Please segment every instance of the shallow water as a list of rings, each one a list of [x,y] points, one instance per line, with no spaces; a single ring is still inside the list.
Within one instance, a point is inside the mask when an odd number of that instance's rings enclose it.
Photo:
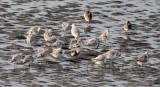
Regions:
[[[160,24],[160,0],[106,0],[101,1],[97,0],[95,1],[87,0],[89,1],[81,0],[76,1],[74,0],[12,0],[0,0],[0,50],[0,86],[16,86],[24,87],[28,86],[33,87],[41,87],[45,86],[54,87],[73,87],[77,86],[86,87],[113,87],[111,86],[120,87],[133,87],[137,86],[144,87],[148,86],[151,87],[156,87],[160,86],[160,52],[159,54],[160,48]],[[64,20],[70,23],[75,23],[80,30],[83,38],[90,38],[98,36],[102,32],[107,28],[110,28],[110,38],[107,42],[106,47],[97,49],[98,52],[89,54],[84,52],[84,55],[80,57],[79,63],[74,63],[65,61],[58,63],[46,63],[40,64],[36,62],[31,66],[30,70],[26,70],[26,67],[22,65],[18,65],[18,67],[14,69],[14,64],[10,63],[11,57],[14,53],[18,52],[22,52],[26,55],[34,51],[29,48],[25,41],[24,35],[27,30],[30,26],[36,25],[42,27],[43,30],[52,29],[56,32],[57,30],[61,28],[61,24]],[[108,61],[106,66],[98,68],[89,64],[88,69],[87,66],[91,58],[96,57],[102,50],[112,50],[120,52],[121,56],[112,61]],[[149,52],[149,61],[146,66],[142,67],[135,66],[132,68],[134,60],[139,55],[143,53],[148,50]],[[93,21],[89,24],[86,23],[83,18],[83,12],[86,10],[90,10],[93,14]],[[133,29],[128,31],[127,35],[122,28],[123,25],[126,20],[130,20],[133,25]],[[91,26],[92,29],[90,33],[87,33],[87,37],[83,32],[83,28],[87,25]],[[44,39],[40,37],[40,43]],[[57,35],[59,36],[62,34],[58,33]]]

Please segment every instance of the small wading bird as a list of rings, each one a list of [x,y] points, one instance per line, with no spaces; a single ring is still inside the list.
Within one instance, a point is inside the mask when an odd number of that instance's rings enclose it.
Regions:
[[[89,11],[85,11],[84,13],[84,17],[85,21],[87,21],[89,24],[92,19],[92,13]]]
[[[31,34],[29,34],[28,36],[27,34],[26,41],[29,47],[29,44],[31,46],[35,46],[37,41],[36,36]]]
[[[98,37],[100,41],[105,42],[106,42],[106,40],[109,36],[109,29],[106,29],[106,31],[99,35],[101,36]]]
[[[108,59],[112,59],[116,57],[120,56],[120,53],[116,51],[111,51],[109,50],[104,53],[102,54]]]
[[[60,48],[52,48],[52,52],[50,54],[55,58],[60,58],[64,57],[64,50],[63,50]]]
[[[31,55],[26,55],[23,60],[23,63],[29,66],[30,68],[30,65],[34,62],[35,58]]]
[[[22,53],[17,53],[13,55],[12,56],[11,62],[14,62],[16,64],[20,63],[23,57]]]
[[[132,29],[132,26],[130,21],[126,21],[126,23],[124,23],[123,28],[125,31],[129,31],[127,30]]]
[[[148,52],[145,52],[145,53],[136,58],[136,60],[137,64],[141,66],[146,63],[147,63],[148,59],[149,55],[148,57]]]
[[[35,26],[34,26],[30,27],[30,28],[26,34],[29,35],[30,34],[34,35],[38,35],[41,29],[42,28]]]
[[[37,57],[38,58],[40,58],[41,65],[43,61],[55,61],[50,55],[48,51],[52,49],[50,48],[51,49],[40,48],[39,50],[38,48]]]
[[[79,30],[75,25],[76,24],[72,24],[71,33],[72,35],[76,40],[79,39],[80,35],[80,31]]]
[[[87,40],[83,40],[83,42],[81,38],[76,42],[79,43],[82,48],[84,47],[82,46],[88,47],[92,49],[97,49],[98,48],[100,43],[98,38],[92,38]]]
[[[64,36],[67,36],[68,33],[70,33],[71,26],[68,24],[70,23],[64,22],[62,24],[62,29],[60,31],[64,33]]]
[[[58,39],[57,38],[56,43],[55,41],[52,45],[53,48],[62,48],[64,45],[64,43]]]
[[[56,42],[57,38],[58,37],[54,36],[53,37],[52,30],[51,29],[47,30],[44,34],[44,40],[47,42],[52,43]]]
[[[95,64],[100,65],[104,65],[106,62],[106,58],[102,53],[100,56],[99,54],[96,58],[92,58],[91,61],[92,62]]]

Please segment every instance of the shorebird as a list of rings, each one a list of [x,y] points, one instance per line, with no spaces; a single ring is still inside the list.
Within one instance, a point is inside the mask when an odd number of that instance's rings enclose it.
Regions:
[[[29,65],[30,68],[30,65],[34,62],[35,58],[31,55],[26,55],[23,60],[23,63]]]
[[[102,54],[108,59],[111,59],[118,55],[118,52],[116,56],[116,54],[117,53],[109,50],[106,52]]]
[[[37,41],[36,36],[31,34],[29,34],[28,36],[27,34],[26,40],[27,44],[31,46],[35,46]]]
[[[94,49],[97,49],[98,48],[100,43],[98,38],[94,38],[86,40],[81,41],[83,40],[81,38],[77,41],[77,44],[78,42],[83,49],[83,45],[84,46]]]
[[[77,38],[78,40],[80,36],[80,32],[79,29],[74,25],[76,24],[72,24],[71,33],[77,41]]]
[[[132,28],[131,22],[130,21],[126,21],[126,23],[124,23],[123,28],[125,31],[129,31],[127,30]]]
[[[84,13],[84,17],[85,21],[87,21],[89,24],[92,19],[92,13],[89,11],[85,11]]]
[[[62,48],[64,44],[63,42],[58,39],[57,38],[56,43],[55,41],[52,45],[53,48]]]
[[[44,38],[46,42],[52,43],[56,42],[57,38],[58,37],[54,36],[53,37],[52,30],[51,29],[47,30],[44,34]]]
[[[92,58],[91,61],[95,64],[100,65],[104,65],[106,62],[106,58],[102,53],[100,56],[99,54],[96,58]]]
[[[41,65],[44,60],[47,61],[53,61],[54,62],[55,61],[54,58],[53,59],[49,53],[49,50],[51,50],[51,47],[50,49],[40,48],[39,50],[38,48],[37,57],[38,58],[42,58],[40,59],[41,63]]]
[[[142,66],[142,65],[148,61],[148,56],[149,58],[148,53],[149,52],[145,52],[145,53],[141,55],[137,58],[136,57],[137,64]]]
[[[68,24],[70,23],[64,22],[62,24],[62,29],[60,31],[64,32],[64,36],[65,36],[70,32],[71,26]]]
[[[47,51],[43,48],[39,48],[41,49],[38,49],[37,54],[37,58],[44,57],[47,55]]]
[[[22,53],[17,53],[13,55],[12,56],[11,62],[13,62],[17,64],[20,63],[23,57]]]
[[[30,34],[34,35],[38,35],[41,29],[42,28],[35,26],[34,26],[30,27],[30,28],[26,34],[29,35]]]
[[[50,54],[55,58],[59,58],[64,57],[64,51],[60,48],[52,48],[52,52]]]
[[[109,36],[109,29],[105,29],[107,30],[98,36],[100,37],[98,37],[100,41],[105,42],[103,41],[107,41],[106,40]]]

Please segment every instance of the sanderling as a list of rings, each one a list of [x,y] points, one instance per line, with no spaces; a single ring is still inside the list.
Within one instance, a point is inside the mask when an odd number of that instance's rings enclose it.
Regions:
[[[84,18],[89,24],[92,19],[92,13],[89,11],[85,11],[84,14]]]
[[[31,46],[35,46],[37,41],[36,36],[31,34],[29,34],[28,36],[27,34],[26,40],[27,44]]]
[[[149,52],[145,52],[145,53],[141,55],[137,58],[136,57],[137,64],[142,66],[142,65],[148,61],[148,56],[149,58],[148,53]]]
[[[47,30],[44,34],[44,38],[46,42],[48,42],[52,43],[56,42],[57,38],[58,37],[54,36],[53,37],[52,30],[51,29]]]
[[[30,35],[29,34],[35,35],[39,34],[39,33],[41,29],[42,28],[35,26],[34,26],[30,27],[30,28],[26,34]]]
[[[23,57],[22,53],[17,53],[13,55],[12,56],[11,62],[13,62],[17,64],[20,63]]]
[[[123,28],[125,31],[129,31],[127,30],[132,28],[131,22],[130,21],[126,21],[126,23],[124,23]]]
[[[30,68],[30,64],[32,64],[34,62],[35,58],[31,55],[26,55],[23,60],[23,63],[27,65],[29,65]]]
[[[64,36],[65,36],[70,32],[71,26],[68,24],[70,23],[64,22],[62,24],[62,29],[60,31],[64,32]]]
[[[100,65],[104,65],[106,62],[106,58],[102,53],[100,56],[99,54],[96,58],[92,58],[91,61],[92,62],[95,64]]]
[[[78,39],[80,37],[80,33],[79,29],[74,25],[76,24],[72,24],[71,33],[74,37],[76,39]]]
[[[55,58],[59,58],[64,57],[64,50],[61,49],[63,48],[52,48],[52,52],[50,54]]]
[[[81,38],[76,42],[80,44],[83,49],[83,45],[84,46],[94,49],[97,49],[98,48],[100,43],[98,38],[94,38],[86,40],[81,41],[83,40]]]
[[[100,38],[98,39],[102,41],[102,42],[106,41],[106,40],[109,36],[109,29],[105,29],[107,30],[101,34],[100,35],[98,38]]]

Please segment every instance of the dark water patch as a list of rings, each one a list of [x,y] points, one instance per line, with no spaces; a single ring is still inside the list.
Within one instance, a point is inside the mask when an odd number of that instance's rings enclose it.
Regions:
[[[111,5],[111,8],[121,8],[125,6],[122,5]]]
[[[124,2],[122,1],[114,0],[115,1],[110,1],[107,3],[113,4],[111,3],[121,4]]]
[[[134,5],[134,4],[125,4],[125,6],[130,7],[139,7]]]
[[[113,16],[117,16],[124,15],[124,13],[122,12],[116,12],[112,13]]]

